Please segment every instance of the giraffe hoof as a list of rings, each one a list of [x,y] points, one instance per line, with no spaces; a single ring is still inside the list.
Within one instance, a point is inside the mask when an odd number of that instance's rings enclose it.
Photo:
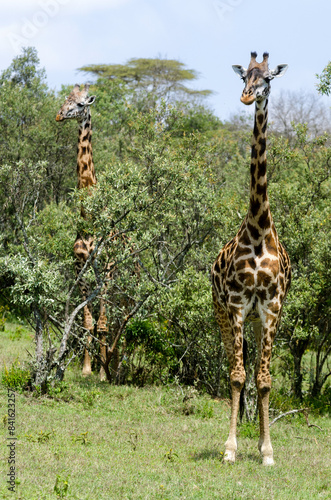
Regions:
[[[263,457],[263,466],[273,466],[274,464],[274,462],[273,457],[268,456],[264,456],[266,457]]]
[[[225,462],[232,463],[232,465],[235,461],[235,452],[231,450],[227,450],[224,455],[223,460]]]

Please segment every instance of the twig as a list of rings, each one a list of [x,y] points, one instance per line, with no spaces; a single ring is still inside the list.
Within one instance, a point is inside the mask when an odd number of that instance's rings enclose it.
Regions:
[[[275,418],[269,425],[269,427],[272,425],[281,418],[285,416],[301,412],[304,414],[308,428],[312,427],[316,427],[320,430],[323,431],[323,429],[317,425],[315,424],[310,424],[308,418],[308,413],[309,409],[307,408],[301,408],[303,409],[298,409],[289,411],[282,414]]]
[[[170,289],[170,286],[167,284],[160,281],[156,280],[146,268],[143,264],[141,260],[139,258],[138,262],[140,266],[145,272],[150,280],[157,286],[162,286],[166,288]]]
[[[301,409],[297,409],[286,412],[282,414],[277,417],[271,422],[270,421],[269,427],[275,423],[280,419],[288,415],[295,414],[295,413],[304,412],[308,411],[308,408],[305,408]]]
[[[304,411],[304,413],[303,411],[305,417],[308,428],[311,427],[316,427],[320,430],[322,431],[322,428],[315,424],[310,424],[308,420],[308,413]]]

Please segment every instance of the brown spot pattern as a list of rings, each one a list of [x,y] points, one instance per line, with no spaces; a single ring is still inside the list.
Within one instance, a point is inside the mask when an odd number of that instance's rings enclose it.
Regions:
[[[247,222],[247,228],[249,231],[253,239],[258,240],[260,237],[260,233],[259,229],[254,226],[249,222]]]
[[[230,366],[230,377],[233,390],[240,390],[245,379],[245,373],[242,360],[242,341],[243,329],[242,320],[244,312],[249,320],[258,319],[262,307],[263,315],[259,318],[262,323],[261,333],[262,349],[255,373],[260,400],[270,391],[271,383],[269,369],[272,344],[280,318],[282,303],[290,282],[290,265],[288,255],[278,242],[277,234],[273,224],[268,202],[266,176],[267,165],[266,158],[267,99],[265,99],[263,112],[258,104],[258,111],[255,116],[251,154],[251,186],[249,211],[236,237],[226,245],[214,265],[213,288],[214,303],[216,318],[220,327]],[[255,57],[253,54],[251,64],[256,67]],[[258,77],[263,79],[263,73]],[[214,293],[218,288],[219,294]],[[259,178],[263,184],[258,183]],[[260,267],[256,268],[259,261]]]

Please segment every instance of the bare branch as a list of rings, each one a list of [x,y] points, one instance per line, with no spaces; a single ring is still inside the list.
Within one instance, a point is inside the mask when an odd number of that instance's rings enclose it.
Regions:
[[[322,431],[322,428],[317,425],[309,423],[308,416],[309,408],[301,408],[303,409],[299,409],[291,410],[282,414],[277,417],[271,422],[270,421],[269,427],[275,423],[280,419],[286,416],[297,413],[303,413],[305,417],[308,428],[312,427],[316,427],[320,430]]]
[[[312,427],[316,427],[320,430],[322,431],[322,428],[315,424],[310,424],[308,420],[308,413],[309,412],[305,411],[303,412],[305,417],[308,428]]]
[[[146,268],[140,260],[138,260],[138,262],[141,267],[147,275],[150,280],[158,287],[159,286],[165,287],[169,289],[170,289],[170,287],[169,285],[159,281],[154,278],[151,274]]]
[[[282,414],[277,417],[272,421],[270,422],[269,427],[275,423],[280,419],[286,416],[297,413],[302,412],[308,411],[310,409],[306,408],[302,408],[304,409],[299,409],[291,410]]]

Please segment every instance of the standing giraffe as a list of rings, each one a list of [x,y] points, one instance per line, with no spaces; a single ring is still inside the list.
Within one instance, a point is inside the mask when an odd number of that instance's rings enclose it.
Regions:
[[[90,106],[95,100],[95,96],[88,96],[89,84],[85,85],[83,90],[80,91],[80,85],[76,84],[74,88],[59,111],[56,117],[56,121],[63,121],[67,119],[76,119],[79,125],[79,129],[77,153],[77,169],[78,189],[88,189],[96,184],[97,180],[96,178],[92,152],[91,138],[92,134]],[[76,276],[78,276],[83,267],[94,248],[94,238],[90,235],[82,235],[78,233],[74,245],[74,251],[76,259],[75,264],[75,268]],[[104,343],[106,334],[108,330],[106,313],[104,299],[101,297],[99,318],[97,324],[97,330],[102,342],[100,348],[100,352],[101,358],[106,359],[106,349]],[[84,319],[83,325],[90,333],[88,340],[88,345],[91,341],[91,335],[94,331],[93,320],[90,308],[87,304],[83,309]],[[92,373],[91,366],[91,357],[86,347],[84,352],[83,375],[89,375]],[[79,281],[79,287],[82,299],[85,300],[89,294],[88,287],[83,276]],[[85,219],[86,215],[83,207],[81,205],[81,217]],[[105,374],[102,367],[100,373],[101,379],[105,379]]]
[[[229,436],[225,444],[224,461],[234,462],[237,448],[236,430],[240,396],[246,377],[243,360],[243,329],[245,320],[252,321],[257,347],[257,357],[255,369],[255,378],[258,395],[259,423],[260,429],[259,448],[264,465],[273,465],[274,461],[269,429],[269,395],[271,387],[270,366],[272,346],[281,315],[282,305],[290,285],[291,271],[289,257],[279,240],[272,218],[267,192],[266,162],[266,139],[268,98],[270,91],[270,80],[283,75],[288,67],[284,64],[278,65],[273,71],[268,68],[268,53],[264,53],[262,63],[256,63],[257,54],[253,51],[248,69],[238,65],[233,66],[234,71],[241,77],[245,85],[240,101],[247,105],[256,102],[251,154],[250,202],[248,212],[237,234],[221,251],[212,267],[212,279],[213,299],[216,318],[220,327],[229,363],[232,398]]]

